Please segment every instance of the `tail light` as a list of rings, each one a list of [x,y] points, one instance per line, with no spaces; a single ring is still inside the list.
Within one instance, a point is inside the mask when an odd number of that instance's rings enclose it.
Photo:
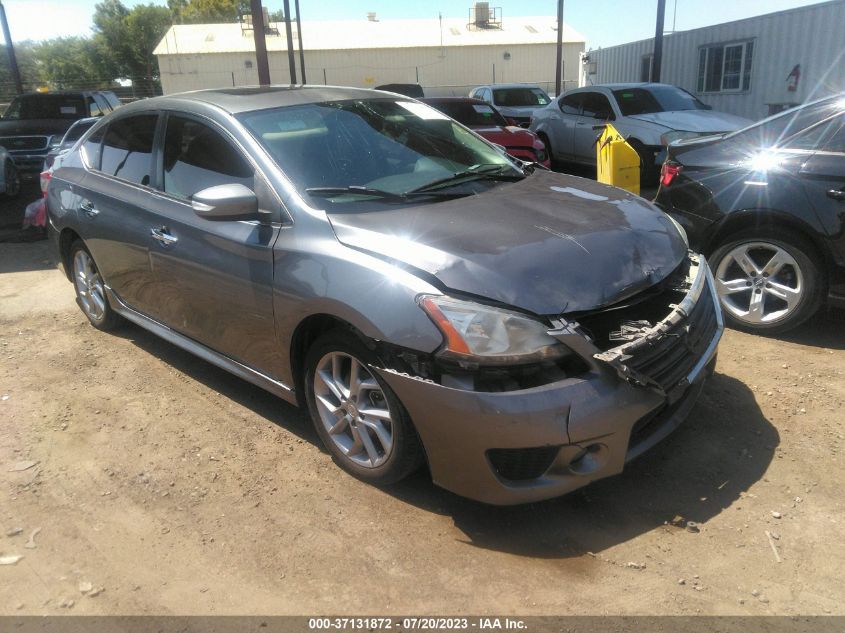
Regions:
[[[668,187],[681,172],[683,168],[681,165],[673,164],[667,162],[662,165],[661,172],[661,185]]]
[[[52,178],[52,170],[47,170],[40,173],[40,185],[42,193],[42,196],[46,197],[47,193],[47,189]]]

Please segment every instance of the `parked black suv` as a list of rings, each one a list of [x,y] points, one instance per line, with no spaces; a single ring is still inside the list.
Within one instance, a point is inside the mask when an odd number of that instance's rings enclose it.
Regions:
[[[21,175],[36,175],[41,171],[45,158],[53,146],[59,144],[64,134],[76,120],[87,117],[97,117],[109,113],[122,104],[112,91],[67,91],[62,92],[28,93],[15,97],[0,120],[0,145],[6,148],[13,157]]]

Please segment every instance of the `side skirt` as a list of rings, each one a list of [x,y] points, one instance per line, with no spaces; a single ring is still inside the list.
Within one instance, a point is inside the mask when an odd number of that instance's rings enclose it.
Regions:
[[[273,394],[292,404],[297,405],[295,394],[292,388],[268,376],[215,351],[208,347],[171,329],[167,326],[151,318],[136,311],[125,304],[114,292],[111,288],[106,287],[106,293],[110,305],[116,312],[129,321],[149,331],[172,344],[193,354],[208,362]]]

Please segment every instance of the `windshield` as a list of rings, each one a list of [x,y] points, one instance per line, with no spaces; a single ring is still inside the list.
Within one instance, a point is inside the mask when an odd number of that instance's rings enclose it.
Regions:
[[[429,104],[467,127],[476,127],[507,126],[508,124],[504,118],[489,104],[463,101],[448,101]]]
[[[548,96],[541,88],[521,87],[514,88],[498,89],[493,90],[493,101],[495,105],[509,107],[532,106],[545,106],[551,101]]]
[[[377,199],[393,202],[404,200],[401,196],[460,174],[479,178],[492,173],[514,177],[523,175],[510,160],[491,145],[436,110],[422,103],[389,99],[362,100],[316,103],[243,113],[238,117],[254,137],[263,145],[300,192],[310,196],[318,206],[336,206]],[[464,177],[454,183],[466,182]]]
[[[731,134],[726,137],[738,142],[742,142],[754,147],[772,147],[791,137],[814,124],[838,113],[845,111],[845,98],[841,95],[835,98],[822,101],[784,111]]]
[[[11,103],[2,118],[10,120],[61,119],[67,119],[74,120],[87,116],[84,100],[79,96],[39,94],[16,97]]]
[[[612,91],[615,97],[623,116],[628,116],[660,112],[695,110],[707,110],[707,106],[690,93],[673,86],[656,86],[647,88],[631,88]]]

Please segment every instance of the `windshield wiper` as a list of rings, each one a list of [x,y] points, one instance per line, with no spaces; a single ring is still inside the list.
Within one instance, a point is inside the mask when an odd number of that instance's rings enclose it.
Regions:
[[[405,192],[405,195],[427,192],[430,190],[444,185],[483,179],[510,181],[518,181],[525,177],[525,173],[503,173],[504,169],[513,170],[513,165],[486,165],[488,166],[471,167],[467,170],[453,173],[449,176],[432,181],[414,189]]]
[[[328,198],[348,194],[369,196],[385,200],[404,202],[411,197],[429,196],[446,197],[458,197],[469,195],[465,193],[426,191],[412,191],[400,193],[396,193],[380,189],[357,185],[352,185],[348,186],[326,187],[312,187],[305,190],[308,194],[318,197],[323,197]]]

